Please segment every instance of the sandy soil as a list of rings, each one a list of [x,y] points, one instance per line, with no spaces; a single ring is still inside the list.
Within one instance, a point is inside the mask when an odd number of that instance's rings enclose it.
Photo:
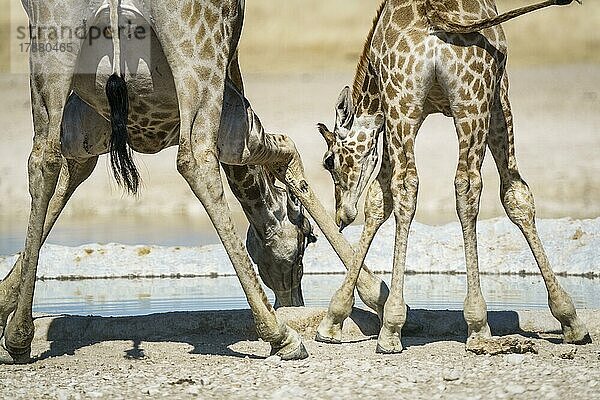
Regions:
[[[437,337],[405,334],[405,350],[401,355],[383,356],[374,354],[375,340],[358,331],[350,320],[345,335],[348,342],[341,345],[327,345],[305,340],[310,357],[303,361],[282,362],[276,357],[265,358],[269,351],[268,344],[255,340],[245,329],[249,312],[234,312],[225,313],[164,315],[131,318],[120,321],[125,328],[116,328],[117,321],[110,319],[76,318],[37,319],[36,324],[48,337],[35,337],[34,352],[42,358],[31,365],[0,366],[0,395],[16,399],[25,398],[69,399],[84,398],[127,399],[144,398],[225,398],[294,399],[381,398],[434,399],[550,399],[563,398],[594,399],[600,396],[600,367],[597,323],[593,324],[595,344],[579,346],[557,344],[558,336],[553,334],[532,335],[538,353],[479,356],[465,351],[464,338],[453,336]],[[323,310],[300,314],[296,321],[306,337],[311,337]],[[429,317],[431,325],[449,323],[446,311]],[[538,317],[530,320],[539,330],[550,314],[540,312]],[[598,322],[598,312],[587,311],[585,319]],[[67,335],[78,332],[79,341],[72,341]],[[454,321],[462,317],[457,311]]]

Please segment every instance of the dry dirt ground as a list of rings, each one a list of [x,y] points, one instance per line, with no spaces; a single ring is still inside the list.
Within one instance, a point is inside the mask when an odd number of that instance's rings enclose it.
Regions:
[[[385,356],[374,354],[375,340],[370,335],[377,331],[361,313],[345,327],[347,343],[340,345],[324,345],[309,339],[304,342],[310,354],[308,359],[283,363],[276,357],[265,358],[270,349],[266,343],[255,340],[248,311],[209,313],[181,313],[118,319],[83,317],[40,318],[35,322],[38,330],[33,352],[42,359],[28,365],[0,366],[0,398],[24,398],[70,399],[79,398],[132,399],[142,398],[273,399],[397,398],[402,399],[597,399],[600,395],[600,338],[599,311],[586,311],[581,314],[593,333],[594,345],[578,346],[558,344],[557,334],[531,334],[539,354],[475,355],[465,351],[464,337],[447,335],[464,331],[460,312],[437,312],[416,310],[409,314],[408,330],[403,341],[406,349],[401,355]],[[512,313],[490,313],[490,324],[494,332],[519,333],[519,324],[528,331],[548,330],[549,312],[518,313],[519,321],[515,328]],[[281,310],[292,325],[310,339],[324,311]],[[447,334],[440,338],[427,335],[417,326],[421,322],[431,330]]]

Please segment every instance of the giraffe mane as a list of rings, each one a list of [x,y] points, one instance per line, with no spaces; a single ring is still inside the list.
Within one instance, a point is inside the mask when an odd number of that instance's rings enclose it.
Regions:
[[[383,11],[384,7],[388,0],[384,0],[380,5],[377,11],[377,13],[373,21],[371,29],[368,34],[359,60],[354,80],[352,95],[355,105],[359,98],[363,88],[363,84],[367,74],[369,66],[369,58],[368,56],[374,33]]]

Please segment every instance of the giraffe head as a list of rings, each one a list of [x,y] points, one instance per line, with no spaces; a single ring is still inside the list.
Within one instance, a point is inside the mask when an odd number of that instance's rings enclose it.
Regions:
[[[377,165],[378,160],[377,145],[379,133],[384,129],[384,119],[382,113],[357,113],[350,88],[345,86],[338,99],[336,106],[336,119],[333,133],[323,124],[319,124],[318,128],[327,143],[328,148],[323,159],[324,168],[331,174],[335,187],[336,215],[336,222],[341,230],[353,222],[358,214],[357,203]]]

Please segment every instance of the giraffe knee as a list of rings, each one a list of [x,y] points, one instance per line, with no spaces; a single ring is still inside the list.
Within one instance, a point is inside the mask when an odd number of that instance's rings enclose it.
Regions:
[[[413,170],[409,170],[404,180],[404,188],[409,196],[413,198],[416,198],[418,191],[419,183],[419,179],[417,173]]]
[[[202,148],[198,149],[193,152],[188,147],[180,146],[176,161],[177,169],[184,179],[194,188],[201,188],[203,193],[214,197],[222,195],[222,183],[220,173],[218,160],[214,152],[206,148]]]
[[[462,220],[474,219],[477,217],[479,210],[479,200],[483,187],[482,179],[480,174],[458,173],[454,181],[457,205],[457,212]]]
[[[502,192],[502,203],[510,220],[514,223],[519,226],[532,223],[535,217],[535,209],[533,196],[527,184],[521,180],[515,180],[510,183],[507,189]]]
[[[468,197],[473,194],[477,195],[482,192],[483,186],[482,180],[480,174],[459,173],[455,178],[454,182],[456,195],[461,198]]]
[[[416,171],[410,169],[403,178],[399,180],[397,184],[392,184],[392,193],[394,201],[394,212],[397,218],[401,218],[403,220],[412,220],[416,210],[417,197],[419,184],[419,180]]]
[[[364,211],[365,213],[365,220],[374,223],[375,225],[379,225],[385,222],[390,216],[392,211],[389,206],[392,202],[389,190],[384,190],[380,182],[376,180],[371,183],[367,192]]]
[[[49,184],[55,185],[58,183],[58,179],[63,163],[63,159],[59,149],[47,149],[48,151],[38,147],[34,148],[30,155],[28,162],[29,188],[29,193],[32,198],[38,198],[41,192],[48,190]],[[53,192],[56,186],[52,186]]]
[[[391,189],[391,194],[395,199],[398,195],[401,197],[411,201],[417,197],[418,190],[419,184],[419,179],[417,174],[415,170],[407,170],[404,176],[397,178],[392,181]]]
[[[195,168],[195,163],[194,158],[191,152],[184,150],[182,146],[180,146],[176,161],[177,170],[187,181],[187,178]]]

